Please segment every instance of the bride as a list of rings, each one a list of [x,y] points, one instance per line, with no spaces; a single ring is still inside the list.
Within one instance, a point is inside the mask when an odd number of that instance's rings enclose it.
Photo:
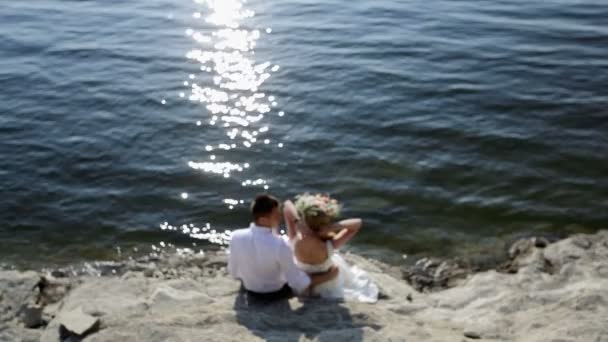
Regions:
[[[326,298],[334,298],[372,303],[376,302],[378,297],[378,288],[370,279],[364,271],[355,266],[350,267],[336,251],[346,244],[360,230],[362,223],[361,219],[353,218],[334,222],[339,215],[340,206],[336,200],[322,195],[303,194],[296,197],[296,204],[288,200],[284,205],[284,214],[287,227],[288,237],[293,250],[297,266],[309,274],[326,272],[333,265],[339,268],[339,274],[336,279],[319,285],[314,288],[313,294]]]

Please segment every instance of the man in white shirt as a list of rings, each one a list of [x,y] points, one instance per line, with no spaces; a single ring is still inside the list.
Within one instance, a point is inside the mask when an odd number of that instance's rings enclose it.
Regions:
[[[298,294],[307,294],[313,286],[333,279],[337,276],[338,270],[335,266],[325,273],[310,276],[296,266],[294,262],[293,253],[286,240],[277,235],[276,230],[279,226],[282,217],[278,200],[269,195],[258,195],[250,207],[254,219],[249,228],[234,231],[231,237],[228,270],[232,277],[241,280],[243,286],[250,295],[264,299],[272,299],[287,298],[292,295],[292,291]]]

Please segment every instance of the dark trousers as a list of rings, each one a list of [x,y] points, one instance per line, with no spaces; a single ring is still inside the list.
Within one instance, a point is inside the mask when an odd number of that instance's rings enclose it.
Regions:
[[[256,300],[266,301],[272,301],[288,299],[294,297],[294,294],[291,288],[286,284],[282,288],[277,291],[266,293],[260,293],[252,291],[247,290],[242,285],[242,287],[250,297]]]

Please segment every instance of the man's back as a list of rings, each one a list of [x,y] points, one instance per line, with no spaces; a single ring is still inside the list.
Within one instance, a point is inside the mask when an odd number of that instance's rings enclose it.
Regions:
[[[235,278],[240,279],[247,290],[262,293],[278,291],[286,284],[299,293],[307,288],[311,279],[294,265],[292,252],[286,242],[278,236],[273,235],[271,229],[252,224],[249,228],[233,231],[230,247],[229,272]]]

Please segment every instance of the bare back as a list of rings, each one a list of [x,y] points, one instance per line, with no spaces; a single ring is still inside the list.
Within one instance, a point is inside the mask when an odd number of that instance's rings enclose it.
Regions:
[[[318,237],[312,236],[299,236],[295,238],[294,245],[294,254],[297,260],[303,263],[312,265],[321,264],[325,262],[329,257],[327,252],[326,243]]]

